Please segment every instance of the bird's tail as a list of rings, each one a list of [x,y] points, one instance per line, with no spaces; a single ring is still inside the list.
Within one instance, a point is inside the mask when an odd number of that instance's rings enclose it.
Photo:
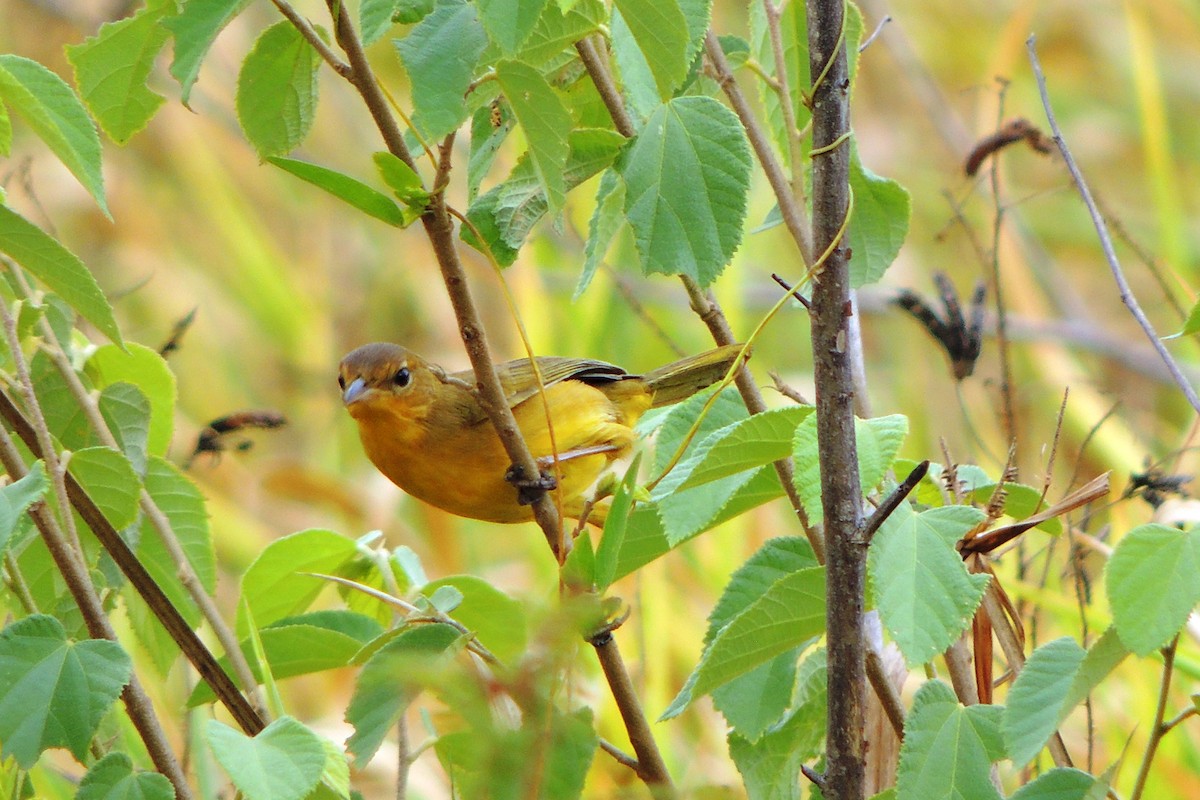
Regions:
[[[653,392],[652,408],[679,402],[722,379],[742,352],[744,346],[740,343],[724,346],[677,361],[644,374],[641,379]]]

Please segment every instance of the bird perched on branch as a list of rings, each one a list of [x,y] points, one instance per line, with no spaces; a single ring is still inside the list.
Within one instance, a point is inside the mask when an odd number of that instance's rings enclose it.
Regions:
[[[449,373],[399,345],[375,342],[352,351],[341,361],[338,380],[344,405],[356,422],[367,457],[387,478],[414,497],[453,514],[492,522],[513,523],[532,520],[532,511],[509,474],[511,461],[477,397],[473,371]],[[628,453],[634,440],[633,425],[647,409],[679,402],[723,378],[742,351],[742,345],[730,345],[686,358],[642,375],[633,375],[609,363],[582,358],[540,357],[536,360],[546,394],[543,402],[534,370],[528,358],[505,362],[496,367],[506,399],[528,447],[547,476],[556,480],[564,515],[577,519],[585,510],[585,493],[612,461]],[[552,419],[553,445],[547,419],[547,405]]]

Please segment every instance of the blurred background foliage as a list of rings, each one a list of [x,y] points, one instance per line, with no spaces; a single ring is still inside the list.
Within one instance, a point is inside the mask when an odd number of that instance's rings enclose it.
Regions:
[[[1169,472],[1195,473],[1193,416],[1121,304],[1089,221],[1060,159],[1018,145],[1001,152],[993,188],[990,162],[975,179],[963,176],[966,153],[1005,118],[1044,119],[1024,47],[1034,31],[1063,133],[1114,224],[1125,269],[1160,334],[1178,331],[1195,300],[1200,198],[1200,6],[1174,1],[861,0],[867,31],[893,17],[862,56],[852,110],[857,142],[867,166],[909,188],[914,212],[907,244],[882,283],[861,291],[862,321],[870,406],[874,414],[905,413],[912,423],[903,457],[975,462],[998,474],[1005,452],[993,312],[977,373],[958,386],[930,338],[890,302],[900,287],[933,297],[932,272],[945,271],[964,297],[988,273],[994,240],[1009,318],[1020,479],[1057,497],[1098,472],[1114,470],[1114,502],[1133,471],[1160,460]],[[446,516],[408,499],[370,466],[339,400],[334,373],[341,354],[366,341],[395,340],[453,369],[467,364],[439,275],[420,230],[400,232],[355,214],[324,194],[258,161],[239,130],[232,104],[239,64],[260,31],[278,18],[270,3],[257,3],[220,36],[186,108],[171,101],[127,148],[107,147],[105,174],[114,221],[106,221],[70,176],[22,127],[0,177],[12,206],[55,233],[84,259],[112,299],[127,338],[157,347],[193,308],[197,317],[170,358],[180,390],[174,458],[183,464],[207,420],[244,408],[276,409],[290,420],[283,430],[251,434],[252,449],[198,458],[189,470],[209,499],[225,594],[232,598],[238,574],[267,541],[298,529],[326,526],[353,536],[381,528],[390,544],[412,546],[432,577],[468,572],[483,576],[515,595],[552,596],[555,566],[535,525],[496,527]],[[538,353],[592,356],[642,371],[711,344],[676,281],[642,278],[622,266],[631,243],[620,240],[587,294],[572,303],[595,181],[575,192],[560,220],[544,223],[506,275]],[[768,537],[798,532],[779,501],[693,541],[617,588],[636,610],[622,640],[652,718],[665,708],[698,656],[705,618],[728,574]],[[0,50],[31,57],[69,77],[63,49],[123,12],[121,1],[0,0]],[[999,563],[1008,591],[1039,608],[1032,639],[1079,634],[1080,619],[1065,546],[1037,532]],[[742,336],[778,296],[771,272],[797,279],[803,271],[781,227],[749,235],[714,290]],[[323,69],[317,127],[297,154],[371,181],[377,136],[357,98]],[[1157,689],[1153,664],[1130,661],[1095,701],[1095,772],[1131,752],[1143,747]],[[685,786],[739,784],[725,753],[722,722],[705,704],[657,730],[673,773]],[[763,383],[772,371],[812,399],[806,316],[797,306],[770,325],[750,367]],[[1160,798],[1200,796],[1200,739],[1185,733],[1164,740],[1149,793]],[[522,355],[514,327],[486,261],[463,250],[498,358]],[[292,711],[338,732],[350,684],[326,675],[290,682]],[[1116,501],[1090,533],[1115,536],[1150,517],[1149,505]],[[745,33],[746,7],[718,1],[713,24],[721,33]],[[381,77],[395,88],[406,82],[386,39],[371,51]],[[1200,653],[1189,639],[1178,656],[1183,692],[1200,678]],[[1085,753],[1086,720],[1078,713],[1065,732],[1072,752]],[[1064,391],[1070,388],[1052,476],[1045,474]],[[1191,338],[1170,345],[1197,377],[1200,358]],[[598,686],[596,704],[612,739],[621,737],[606,695]],[[774,203],[762,180],[749,211],[754,225]],[[179,96],[163,67],[151,85],[173,100]],[[1083,572],[1097,582],[1103,560],[1083,551]],[[1096,592],[1091,631],[1103,626],[1105,600]],[[507,174],[517,150],[500,156],[493,174]],[[600,756],[592,770],[629,780]],[[323,4],[308,1],[300,10],[323,21]],[[598,798],[613,788],[600,776],[589,783]],[[450,198],[466,207],[461,173]],[[993,240],[998,198],[1003,227]]]

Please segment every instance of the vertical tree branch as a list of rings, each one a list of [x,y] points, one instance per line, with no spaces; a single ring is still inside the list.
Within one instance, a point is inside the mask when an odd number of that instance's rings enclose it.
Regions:
[[[827,553],[828,726],[825,797],[835,800],[861,800],[864,792],[864,741],[865,645],[862,615],[866,557],[860,484],[854,432],[854,388],[847,327],[851,306],[847,249],[841,240],[850,208],[849,177],[849,149],[848,66],[844,37],[844,0],[806,0],[810,71],[813,81],[813,138],[814,156],[812,190],[814,252],[830,251],[814,282],[812,302],[812,344],[815,376],[818,441]]]

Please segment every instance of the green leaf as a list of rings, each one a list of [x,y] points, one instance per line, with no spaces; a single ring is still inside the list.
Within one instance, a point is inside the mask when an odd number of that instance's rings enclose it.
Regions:
[[[102,446],[83,449],[73,453],[68,463],[69,471],[96,503],[112,525],[119,530],[133,523],[137,517],[141,483],[129,460],[121,452]]]
[[[1150,524],[1134,528],[1121,539],[1107,565],[1105,583],[1116,629],[1124,645],[1133,653],[1143,657],[1167,644],[1183,627],[1191,610],[1200,602],[1200,527],[1185,532],[1163,524]]]
[[[175,800],[174,788],[166,777],[156,772],[134,771],[132,762],[127,754],[119,752],[110,752],[92,765],[80,782],[76,800]]]
[[[468,210],[468,217],[479,231],[501,265],[511,264],[532,228],[548,211],[548,203],[546,193],[536,173],[529,153],[524,153],[504,182],[477,199]],[[568,190],[586,180],[612,163],[625,140],[613,131],[593,129],[573,130],[569,136],[570,152],[562,176]],[[465,228],[461,238],[478,249],[484,250],[471,229]]]
[[[774,583],[754,602],[720,629],[707,645],[699,663],[661,718],[667,719],[678,715],[697,697],[708,693],[761,664],[821,634],[825,624],[825,573],[822,567],[809,567],[784,576]]]
[[[616,0],[615,4],[643,54],[655,79],[661,100],[669,98],[683,81],[688,71],[687,53],[689,48],[689,36],[688,23],[676,0]]]
[[[76,81],[84,101],[108,136],[119,144],[124,144],[136,133],[144,128],[166,99],[146,87],[155,61],[170,33],[160,23],[174,12],[174,3],[160,2],[146,6],[132,16],[102,25],[95,36],[80,44],[66,46],[67,58],[74,68]]]
[[[614,576],[614,582],[671,551],[671,545],[667,539],[663,523],[656,509],[651,505],[639,505],[632,513],[619,549]]]
[[[811,756],[796,744],[805,738],[803,716],[797,715],[761,738],[751,739],[737,732],[731,732],[727,740],[730,755],[742,777],[749,800],[801,800],[800,768]]]
[[[704,46],[704,40],[710,24],[712,13],[712,0],[679,0],[679,6],[686,20],[688,41],[684,56],[684,64],[691,64]]]
[[[7,549],[9,541],[27,509],[34,503],[42,499],[49,486],[43,462],[39,460],[34,463],[23,478],[0,488],[0,556]]]
[[[473,203],[478,195],[480,185],[490,169],[503,142],[513,128],[514,122],[511,109],[501,96],[490,105],[477,110],[472,117],[468,166],[468,201]]]
[[[359,12],[359,34],[363,44],[369,46],[380,40],[390,29],[394,23],[393,17],[398,5],[398,0],[363,0],[360,5]],[[432,0],[429,1],[429,10],[432,10]]]
[[[272,678],[278,680],[347,666],[367,641],[336,630],[309,624],[277,624],[259,631],[260,641]],[[188,701],[188,706],[192,707],[212,701],[215,696],[208,684],[202,682],[196,687]],[[262,680],[263,672],[256,658],[250,657],[251,668],[256,678]],[[248,639],[241,643],[242,651],[251,657],[253,652]],[[223,656],[218,660],[223,669],[230,670],[228,656]]]
[[[1097,781],[1095,777],[1085,772],[1071,768],[1054,768],[1040,775],[1034,780],[1022,786],[1010,796],[1010,800],[1084,800]]]
[[[482,579],[471,575],[458,575],[437,580],[423,586],[420,592],[428,598],[442,588],[452,587],[461,593],[461,603],[447,614],[476,635],[479,640],[503,662],[515,662],[524,651],[527,643],[527,622],[524,609],[520,602],[510,597]]]
[[[582,795],[587,774],[599,745],[599,740],[594,725],[591,708],[583,707],[570,714],[553,713],[549,734],[550,749],[546,757],[546,767],[541,783],[540,797],[550,800],[575,800]]]
[[[732,730],[748,743],[757,742],[768,730],[782,719],[790,704],[801,648],[794,648],[775,657],[713,691],[712,696],[714,707],[722,713]]]
[[[178,16],[165,20],[162,24],[174,34],[174,57],[169,72],[181,85],[181,101],[186,106],[204,58],[219,32],[250,4],[250,0],[190,0],[183,4]]]
[[[97,438],[71,389],[47,353],[36,351],[30,362],[30,372],[36,395],[50,431],[66,450],[82,449],[97,443]],[[82,382],[87,390],[91,388],[86,379]]]
[[[677,489],[688,489],[731,475],[768,464],[788,457],[791,453],[796,426],[813,412],[812,406],[792,406],[759,413],[721,429],[705,439],[685,463],[681,463],[675,470],[687,477]]]
[[[497,44],[506,56],[516,53],[527,40],[538,22],[547,4],[547,0],[478,0],[480,19],[491,40]]]
[[[98,402],[100,412],[124,454],[138,475],[143,475],[147,468],[149,432],[151,409],[149,399],[135,384],[123,382],[117,382],[107,386],[101,391]]]
[[[242,594],[258,626],[266,626],[280,619],[304,611],[326,585],[326,581],[297,573],[307,572],[333,574],[357,554],[357,545],[353,540],[328,530],[311,529],[285,536],[270,543],[248,567],[242,580]],[[246,622],[239,614],[238,633],[244,636],[248,629]]]
[[[909,665],[923,664],[945,650],[968,625],[983,596],[988,580],[986,574],[969,574],[953,543],[985,517],[980,510],[963,506],[936,507],[916,515],[908,504],[901,504],[881,526],[870,544],[867,567],[882,622],[899,647]]]
[[[120,345],[122,340],[111,307],[95,279],[80,259],[53,238],[6,206],[0,206],[0,250],[26,269],[65,301],[113,342]]]
[[[286,154],[303,142],[312,127],[318,94],[317,71],[321,63],[320,56],[290,21],[282,20],[263,31],[243,63],[239,73],[236,100],[238,119],[245,134],[262,158]]]
[[[425,212],[431,196],[425,189],[419,176],[403,161],[388,151],[379,151],[372,156],[381,177],[406,207],[402,210],[404,226],[419,218]]]
[[[85,372],[100,390],[121,382],[134,384],[148,399],[150,408],[148,448],[151,455],[165,455],[172,440],[175,401],[177,395],[175,378],[165,361],[155,350],[136,343],[129,343],[124,350],[112,344],[98,348],[85,365]]]
[[[853,149],[850,167],[850,185],[853,195],[853,209],[848,239],[852,254],[850,266],[851,285],[856,288],[879,281],[896,257],[907,235],[911,210],[911,201],[908,192],[895,181],[877,176],[862,164],[858,152]]]
[[[112,218],[106,202],[101,166],[101,145],[96,128],[79,99],[68,85],[54,73],[35,61],[15,55],[0,55],[0,101],[5,103],[25,121],[92,196],[106,217]],[[60,295],[67,296],[61,290],[55,289]]]
[[[3,743],[2,757],[13,757],[22,768],[30,770],[42,751],[54,747],[66,747],[81,762],[88,756],[88,746],[103,717],[130,678],[132,667],[129,657],[116,642],[102,640],[68,641],[63,625],[56,618],[38,614],[14,622],[0,633],[0,739]]]
[[[620,75],[628,113],[633,118],[636,128],[641,128],[643,122],[662,104],[654,75],[634,36],[619,9],[614,7],[611,14],[611,47],[616,70]]]
[[[307,162],[271,155],[266,161],[346,202],[369,216],[394,226],[401,227],[405,222],[405,213],[390,197],[366,184],[340,172]]]
[[[787,576],[819,565],[808,541],[802,537],[780,537],[769,540],[734,573],[709,617],[709,625],[704,642],[709,644],[721,630],[768,592],[771,587]]]
[[[1181,330],[1177,333],[1164,338],[1170,339],[1193,334],[1200,331],[1200,301],[1198,301],[1191,309],[1185,322]],[[4,152],[0,147],[0,155]]]
[[[353,696],[346,711],[346,720],[355,727],[355,732],[346,742],[347,750],[355,756],[355,765],[362,767],[370,760],[417,691],[442,676],[453,645],[460,640],[460,634],[453,627],[442,624],[429,624],[405,630],[371,656],[358,675]]]
[[[607,13],[604,3],[599,0],[581,0],[569,8],[563,2],[550,2],[546,4],[532,32],[524,42],[519,55],[521,60],[533,67],[540,67],[586,36],[600,29],[607,20]]]
[[[1085,657],[1085,651],[1070,638],[1065,637],[1047,643],[1034,650],[1014,682],[1008,696],[1003,719],[1003,733],[1009,758],[1018,766],[1026,765],[1036,757],[1063,717],[1062,711],[1077,672]]]
[[[153,457],[149,460],[143,482],[144,487],[161,511],[165,514],[186,557],[206,591],[213,592],[216,584],[216,560],[208,524],[208,513],[203,495],[193,482],[172,463],[160,457]],[[190,605],[190,598],[179,583],[178,568],[162,542],[161,537],[147,519],[142,522],[142,533],[137,552],[141,561],[173,600],[179,598],[184,605]]]
[[[990,780],[991,763],[1002,757],[998,719],[1003,710],[999,707],[978,705],[965,708],[958,703],[951,689],[939,681],[929,681],[919,689],[905,723],[905,731],[897,777],[897,800],[957,800],[961,798],[976,800],[1000,800],[1001,796]]]
[[[1060,724],[1074,707],[1084,700],[1124,659],[1129,653],[1121,642],[1115,627],[1110,626],[1089,648],[1086,656],[1076,673],[1071,688],[1063,705],[1059,720]]]
[[[413,123],[428,138],[439,139],[457,129],[468,116],[465,94],[474,76],[474,71],[487,43],[487,36],[476,15],[475,6],[459,0],[441,0],[432,13],[427,16],[404,38],[395,42],[399,55],[411,80],[414,110]]]
[[[570,151],[568,136],[572,126],[570,115],[558,94],[536,69],[517,61],[503,61],[496,65],[496,77],[528,142],[530,162],[546,195],[548,210],[555,214],[563,205],[567,188],[563,173]]]
[[[320,737],[294,718],[284,716],[274,721],[254,737],[250,737],[216,720],[208,720],[206,737],[214,755],[240,792],[250,800],[302,800],[315,788],[323,773],[326,760],[325,745]]]
[[[602,536],[595,552],[595,563],[593,577],[597,591],[603,593],[615,581],[620,551],[623,546],[633,507],[633,498],[641,463],[642,453],[637,453],[616,489],[604,523]]]
[[[0,157],[7,157],[11,154],[11,150],[13,134],[11,121],[3,102],[0,102]],[[0,188],[0,204],[4,204],[5,196],[2,188]]]
[[[804,5],[788,3],[782,5],[779,25],[785,75],[790,94],[789,101],[799,128],[805,127],[810,115],[804,99],[811,85],[807,31]],[[750,6],[750,43],[756,62],[770,78],[780,78],[762,4],[753,2]],[[778,92],[765,81],[756,81],[767,124],[784,163],[792,168],[791,153]]]
[[[625,185],[615,170],[609,169],[603,173],[597,192],[595,208],[589,222],[588,236],[585,245],[585,262],[577,285],[571,300],[578,300],[589,286],[601,262],[607,253],[613,240],[624,222]]]
[[[865,495],[881,482],[891,468],[899,449],[907,432],[907,419],[902,415],[891,415],[867,420],[855,419],[856,446],[860,462],[860,483]],[[816,416],[808,416],[798,425],[793,443],[794,483],[814,525],[823,519],[816,424]]]
[[[655,110],[618,165],[626,184],[625,208],[645,273],[685,274],[707,287],[719,275],[740,243],[752,162],[741,125],[731,111],[710,97],[693,96],[674,99]]]

